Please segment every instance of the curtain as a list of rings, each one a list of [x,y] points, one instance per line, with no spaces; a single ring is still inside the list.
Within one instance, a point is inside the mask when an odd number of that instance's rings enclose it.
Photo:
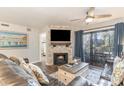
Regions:
[[[81,29],[80,31],[76,31],[75,34],[75,50],[74,54],[75,52],[75,57],[77,57],[81,58],[82,63],[84,61],[83,58],[83,40],[82,35],[83,37],[83,31]]]
[[[122,45],[124,33],[124,23],[117,23],[116,25],[115,23],[115,28],[114,41],[114,47],[113,54],[114,52],[114,57],[117,56],[121,56],[121,53],[123,49],[123,45]]]

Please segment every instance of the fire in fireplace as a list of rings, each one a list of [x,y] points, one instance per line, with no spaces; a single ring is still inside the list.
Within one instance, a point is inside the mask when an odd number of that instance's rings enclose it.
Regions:
[[[69,63],[68,62],[68,53],[54,53],[54,65],[61,65]]]

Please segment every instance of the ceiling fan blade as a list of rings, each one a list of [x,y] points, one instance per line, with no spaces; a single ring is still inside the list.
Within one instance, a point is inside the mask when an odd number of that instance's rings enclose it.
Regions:
[[[79,19],[73,19],[69,21],[78,21],[83,20],[81,18]]]
[[[87,12],[87,16],[89,16],[93,17],[95,14],[94,15],[95,9],[95,7],[90,7],[88,11]]]
[[[104,14],[106,15],[95,15],[95,18],[102,18],[111,17],[113,15],[109,14]]]

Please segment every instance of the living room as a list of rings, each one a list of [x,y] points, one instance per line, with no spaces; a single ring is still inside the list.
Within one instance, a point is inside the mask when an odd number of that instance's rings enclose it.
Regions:
[[[19,8],[11,7],[1,7],[0,10],[0,67],[1,65],[0,72],[0,85],[3,86],[64,86],[124,86],[124,77],[123,72],[124,74],[123,63],[123,50],[124,20],[123,7],[118,8],[114,7],[58,7],[60,8],[52,7],[53,8],[45,7],[17,7]]]

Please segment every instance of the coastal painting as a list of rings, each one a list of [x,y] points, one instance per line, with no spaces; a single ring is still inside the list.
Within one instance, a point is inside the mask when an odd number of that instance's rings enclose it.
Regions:
[[[0,31],[0,48],[26,48],[27,46],[27,34],[21,33],[12,32],[8,32]]]

